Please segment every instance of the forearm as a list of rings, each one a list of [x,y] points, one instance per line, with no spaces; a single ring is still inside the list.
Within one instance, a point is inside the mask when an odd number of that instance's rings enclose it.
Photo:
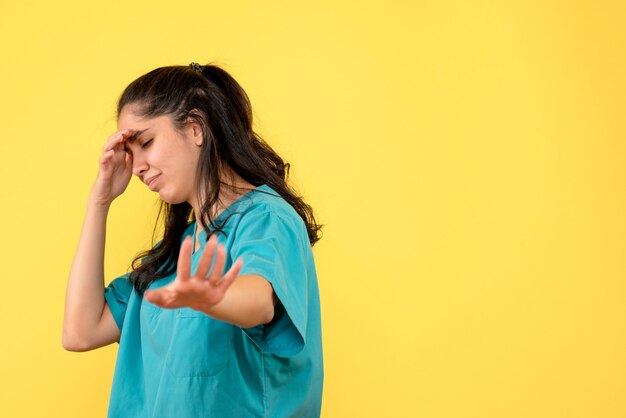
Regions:
[[[100,321],[104,307],[104,257],[106,222],[109,205],[98,204],[90,201],[87,205],[87,209],[75,256],[71,268],[66,291],[65,310],[63,329],[63,345],[67,347],[89,338],[89,335],[95,331]]]
[[[217,304],[210,307],[204,306],[199,310],[212,317],[245,328],[250,328],[262,324],[268,323],[273,319],[274,311],[274,298],[273,289],[270,283],[259,275],[243,275],[236,278],[232,285],[228,288],[222,300]]]

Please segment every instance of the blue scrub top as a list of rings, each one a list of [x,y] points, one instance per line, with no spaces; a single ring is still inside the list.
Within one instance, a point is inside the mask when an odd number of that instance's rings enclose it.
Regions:
[[[205,417],[319,417],[322,397],[323,367],[319,294],[315,266],[305,224],[292,207],[267,185],[262,185],[241,197],[217,217],[217,223],[227,220],[217,238],[227,249],[226,269],[241,256],[244,265],[240,274],[258,274],[270,282],[278,299],[273,322],[247,329],[214,319],[201,312],[189,308],[163,309],[152,304],[134,291],[127,274],[113,280],[105,290],[105,298],[121,333],[108,413],[108,417],[162,417],[166,418]],[[192,255],[192,272],[196,268],[208,235],[203,229],[200,233],[201,248]],[[176,274],[151,282],[149,289],[159,288],[174,280]],[[189,225],[182,238],[193,234],[195,221]]]

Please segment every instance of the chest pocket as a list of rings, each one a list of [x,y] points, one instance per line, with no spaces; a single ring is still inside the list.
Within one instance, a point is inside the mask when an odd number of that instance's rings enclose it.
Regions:
[[[172,310],[160,308],[145,301],[142,305],[142,326],[147,327],[148,343],[157,358],[164,359],[164,367],[176,378],[209,377],[217,374],[228,366],[234,326],[224,322],[216,320],[200,312],[187,308],[176,309]]]
[[[207,377],[215,375],[226,367],[229,361],[234,326],[224,322],[216,320],[200,312],[187,308],[175,309],[174,324],[170,345],[166,358],[166,366],[175,377],[183,378],[190,377]]]

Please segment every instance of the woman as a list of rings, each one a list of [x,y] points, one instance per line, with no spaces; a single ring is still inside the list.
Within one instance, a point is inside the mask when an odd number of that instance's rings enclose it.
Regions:
[[[118,102],[118,131],[109,138],[100,158],[99,172],[88,199],[86,216],[68,281],[62,345],[70,351],[86,351],[119,341],[119,348],[109,407],[109,417],[319,417],[323,377],[319,293],[311,247],[319,238],[320,227],[316,222],[311,208],[285,183],[289,166],[252,130],[252,112],[246,93],[228,73],[216,66],[195,64],[158,68],[134,81],[124,91]],[[162,240],[133,261],[133,271],[104,286],[103,269],[106,215],[113,200],[124,192],[133,173],[161,198],[165,224]]]

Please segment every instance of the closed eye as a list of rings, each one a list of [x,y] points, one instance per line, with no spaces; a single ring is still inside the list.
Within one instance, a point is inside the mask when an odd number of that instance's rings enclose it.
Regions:
[[[142,148],[146,148],[152,141],[152,139],[151,139],[147,141],[142,144]]]

